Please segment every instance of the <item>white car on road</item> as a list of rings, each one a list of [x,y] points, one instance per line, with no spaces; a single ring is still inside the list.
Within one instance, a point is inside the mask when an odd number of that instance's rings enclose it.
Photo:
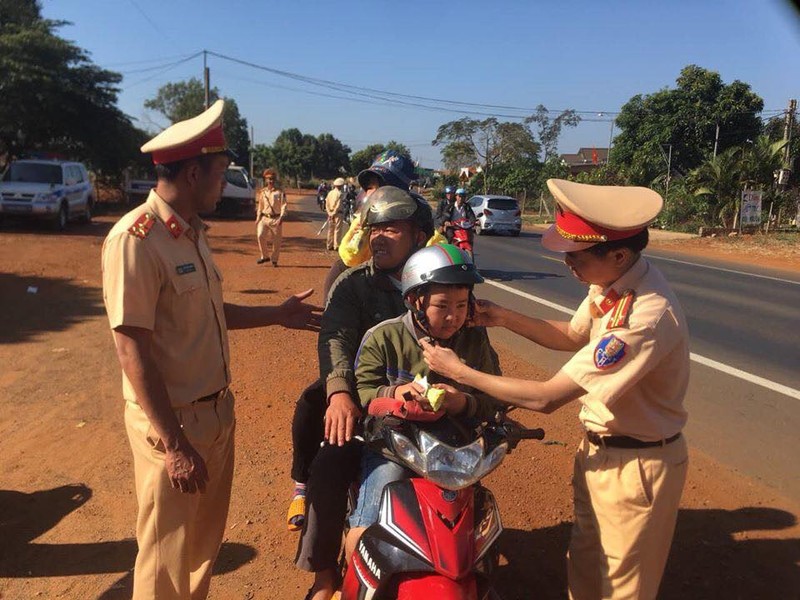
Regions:
[[[11,217],[37,218],[51,220],[58,230],[64,230],[70,220],[78,219],[87,223],[91,221],[95,194],[92,184],[85,166],[81,163],[56,160],[17,160],[10,164],[0,179],[0,218]]]
[[[475,229],[479,235],[500,232],[506,232],[514,236],[519,236],[522,224],[520,207],[518,202],[514,197],[494,195],[477,195],[470,198],[468,202],[476,216],[478,221]]]

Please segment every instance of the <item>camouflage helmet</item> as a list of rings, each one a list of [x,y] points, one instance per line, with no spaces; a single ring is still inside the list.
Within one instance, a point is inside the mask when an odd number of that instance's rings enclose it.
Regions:
[[[466,252],[451,244],[435,244],[417,251],[407,260],[402,272],[401,285],[402,294],[405,300],[410,292],[430,283],[436,283],[446,285],[460,285],[471,286],[484,281],[483,277],[477,271],[471,258]]]
[[[433,216],[430,207],[423,197],[403,190],[393,186],[382,186],[376,190],[366,199],[362,212],[361,222],[366,226],[371,226],[394,221],[409,221],[417,225],[428,237],[432,236],[434,231]]]

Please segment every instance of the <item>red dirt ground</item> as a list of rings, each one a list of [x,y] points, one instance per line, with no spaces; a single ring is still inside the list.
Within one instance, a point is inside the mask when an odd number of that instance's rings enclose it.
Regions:
[[[101,217],[89,226],[74,226],[65,234],[54,234],[39,226],[6,227],[0,234],[0,492],[0,596],[5,600],[39,598],[130,598],[130,576],[136,548],[133,536],[136,510],[130,453],[124,431],[119,370],[102,304],[99,254],[102,242],[115,217]],[[212,584],[211,598],[303,598],[311,577],[292,567],[297,535],[286,531],[284,521],[290,487],[290,423],[295,399],[317,370],[314,334],[273,328],[230,333],[238,421],[236,474],[227,534]],[[800,598],[798,506],[694,450],[675,539],[660,597],[665,599],[752,598]],[[498,499],[506,529],[500,541],[503,558],[495,583],[503,599],[566,598],[565,552],[571,519],[570,477],[573,451],[580,437],[574,405],[549,416],[522,415],[525,424],[545,427],[548,442],[523,444],[486,482]],[[210,231],[216,259],[225,276],[226,300],[243,304],[276,303],[295,291],[319,286],[332,258],[308,222],[293,220],[285,224],[285,246],[280,269],[256,265],[255,229],[251,221],[218,221]],[[497,347],[507,375],[546,378],[508,347]],[[677,249],[708,254],[710,247],[693,241]]]

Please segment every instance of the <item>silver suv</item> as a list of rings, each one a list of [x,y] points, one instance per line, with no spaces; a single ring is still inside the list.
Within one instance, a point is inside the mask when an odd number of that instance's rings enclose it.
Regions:
[[[507,232],[514,236],[519,236],[521,229],[521,213],[518,201],[514,197],[494,195],[477,195],[470,198],[468,202],[472,208],[478,220],[476,230],[479,235],[497,232]]]
[[[64,230],[70,220],[77,219],[87,223],[91,221],[95,194],[87,171],[83,163],[49,160],[17,160],[10,164],[0,180],[0,219],[6,216],[46,219],[52,221],[56,229]]]

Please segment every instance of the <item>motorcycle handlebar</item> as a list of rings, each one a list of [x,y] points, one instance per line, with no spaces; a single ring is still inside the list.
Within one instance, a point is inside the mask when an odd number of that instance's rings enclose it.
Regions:
[[[519,433],[519,439],[531,439],[540,440],[544,439],[545,435],[545,431],[539,427],[535,429],[521,429]]]

